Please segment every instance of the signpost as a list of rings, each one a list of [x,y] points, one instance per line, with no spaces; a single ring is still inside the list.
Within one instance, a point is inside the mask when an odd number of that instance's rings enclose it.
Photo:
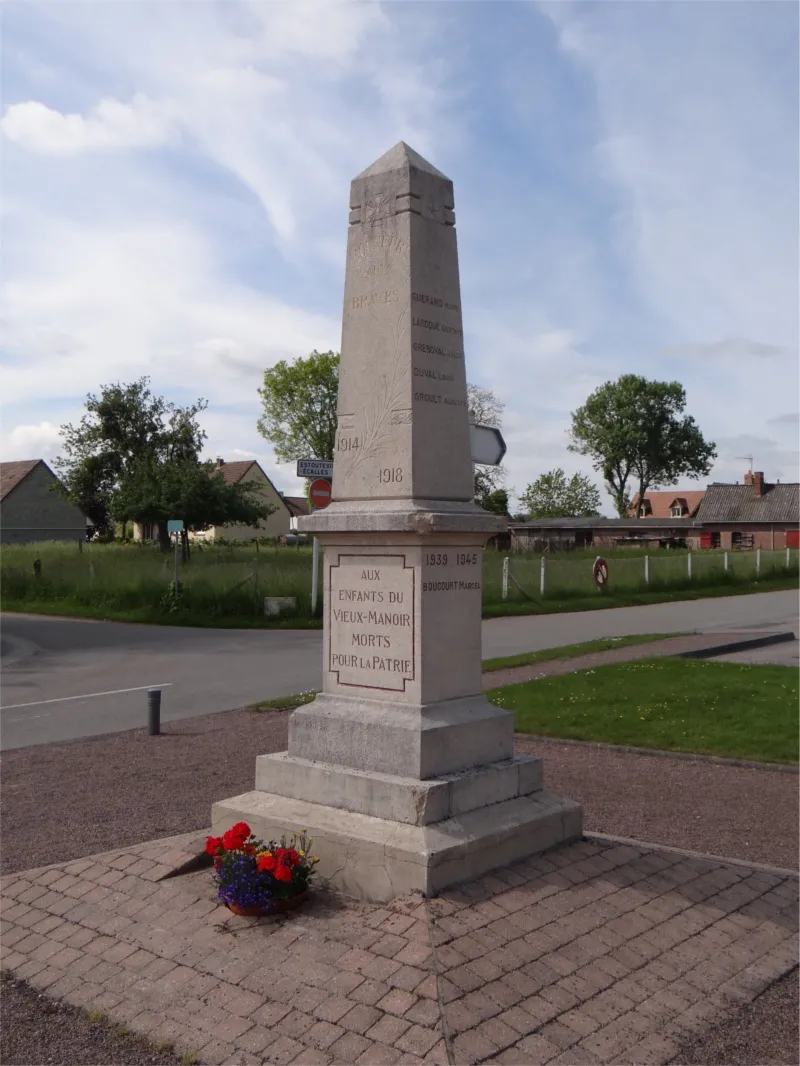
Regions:
[[[331,482],[323,478],[319,478],[313,481],[309,489],[309,496],[314,508],[318,510],[327,507],[331,501]]]
[[[176,533],[175,542],[174,560],[175,574],[174,578],[175,590],[175,596],[178,597],[179,593],[179,574],[178,547],[179,537],[176,535],[180,533],[184,530],[184,524],[182,520],[168,520],[167,527],[168,534]]]
[[[297,477],[332,479],[334,465],[333,460],[302,459],[297,461],[296,472]]]
[[[471,457],[473,462],[485,465],[499,465],[507,451],[505,442],[499,429],[494,427],[475,425],[469,425],[470,437]]]

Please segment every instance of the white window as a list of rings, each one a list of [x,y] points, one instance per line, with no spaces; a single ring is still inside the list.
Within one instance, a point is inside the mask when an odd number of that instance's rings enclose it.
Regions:
[[[671,509],[671,517],[681,517],[683,514],[683,509],[681,505],[674,505]]]

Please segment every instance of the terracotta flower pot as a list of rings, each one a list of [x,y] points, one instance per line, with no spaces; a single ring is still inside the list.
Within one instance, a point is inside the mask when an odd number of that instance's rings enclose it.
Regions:
[[[243,907],[235,903],[226,902],[226,906],[234,915],[246,917],[262,917],[291,911],[301,906],[309,896],[309,890],[307,889],[297,895],[283,900],[275,900],[264,906],[259,905],[247,907]]]

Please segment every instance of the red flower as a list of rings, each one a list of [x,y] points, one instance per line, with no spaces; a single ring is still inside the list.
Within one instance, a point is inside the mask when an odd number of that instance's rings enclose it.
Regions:
[[[295,866],[299,863],[300,859],[298,852],[294,849],[289,849],[286,857],[290,866]]]
[[[217,837],[209,836],[206,841],[205,850],[206,854],[215,855],[219,847],[222,846],[223,841],[223,837]]]
[[[287,853],[286,849],[281,847],[275,848],[274,854],[276,858],[279,862],[285,862]]]
[[[245,844],[251,834],[250,827],[245,822],[238,822],[223,834],[222,842],[224,847],[229,850],[243,850]]]
[[[271,856],[263,856],[257,860],[257,866],[258,870],[263,872],[265,871],[269,872],[274,871],[277,865],[277,862],[274,856],[270,855]]]
[[[291,871],[289,867],[282,863],[278,863],[274,872],[274,876],[277,880],[286,882],[291,880]]]
[[[256,851],[255,846],[251,845],[245,845],[242,849],[244,853],[250,855],[254,855]]]

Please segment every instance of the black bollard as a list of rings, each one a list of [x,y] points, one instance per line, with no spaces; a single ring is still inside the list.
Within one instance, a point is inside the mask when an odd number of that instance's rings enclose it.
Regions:
[[[160,734],[160,719],[161,689],[148,690],[148,734],[152,736]]]

